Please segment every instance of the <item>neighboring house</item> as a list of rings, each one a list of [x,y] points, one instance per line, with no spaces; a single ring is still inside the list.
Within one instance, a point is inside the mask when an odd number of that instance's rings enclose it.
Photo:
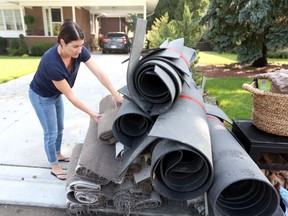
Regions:
[[[97,44],[99,34],[103,35],[110,31],[126,31],[129,14],[142,14],[144,18],[148,15],[153,13],[158,3],[158,0],[87,0],[83,1],[77,0],[0,0],[0,37],[11,39],[12,38],[19,38],[19,34],[23,34],[28,47],[35,41],[40,41],[57,42],[57,34],[62,23],[66,20],[72,20],[78,23],[81,27],[86,36],[85,45],[91,49],[93,49],[95,44]],[[24,16],[28,14],[32,15],[35,19],[35,23],[32,25],[31,34],[27,35],[26,31],[28,26],[24,23]]]

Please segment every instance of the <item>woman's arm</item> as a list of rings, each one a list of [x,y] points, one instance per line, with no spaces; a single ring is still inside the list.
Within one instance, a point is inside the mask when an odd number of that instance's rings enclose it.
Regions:
[[[92,58],[89,59],[89,60],[85,62],[86,65],[98,79],[106,89],[110,92],[114,99],[117,103],[121,103],[123,102],[123,98],[114,88],[108,77],[100,68]]]
[[[85,106],[85,104],[80,101],[74,94],[71,88],[66,80],[64,79],[65,80],[57,81],[52,81],[56,88],[67,97],[67,98],[74,106],[91,116],[91,118],[95,119],[97,122],[101,116],[100,114],[95,113],[89,109],[89,108]]]

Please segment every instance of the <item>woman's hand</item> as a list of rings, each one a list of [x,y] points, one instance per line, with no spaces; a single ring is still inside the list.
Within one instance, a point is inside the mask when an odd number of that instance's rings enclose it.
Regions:
[[[90,115],[92,119],[93,118],[96,122],[99,122],[100,117],[101,119],[102,114],[94,113]]]
[[[118,94],[116,94],[113,96],[115,103],[115,105],[118,106],[118,105],[123,103],[123,99],[124,100],[122,95]]]

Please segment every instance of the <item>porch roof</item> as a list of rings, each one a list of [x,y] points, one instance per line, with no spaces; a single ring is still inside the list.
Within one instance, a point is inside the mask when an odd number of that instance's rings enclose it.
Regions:
[[[67,6],[68,7],[83,7],[90,11],[91,14],[105,14],[109,15],[126,14],[143,14],[146,10],[146,15],[153,13],[157,5],[159,0],[60,0],[62,1],[56,0],[0,0],[0,9],[6,6],[10,7],[14,5],[15,6],[30,7],[37,6],[63,7]]]

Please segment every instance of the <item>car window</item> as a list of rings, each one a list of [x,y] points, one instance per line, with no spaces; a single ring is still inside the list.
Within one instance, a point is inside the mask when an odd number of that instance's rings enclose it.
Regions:
[[[107,34],[107,37],[124,37],[125,35],[124,34],[116,33],[110,33],[112,34]]]

